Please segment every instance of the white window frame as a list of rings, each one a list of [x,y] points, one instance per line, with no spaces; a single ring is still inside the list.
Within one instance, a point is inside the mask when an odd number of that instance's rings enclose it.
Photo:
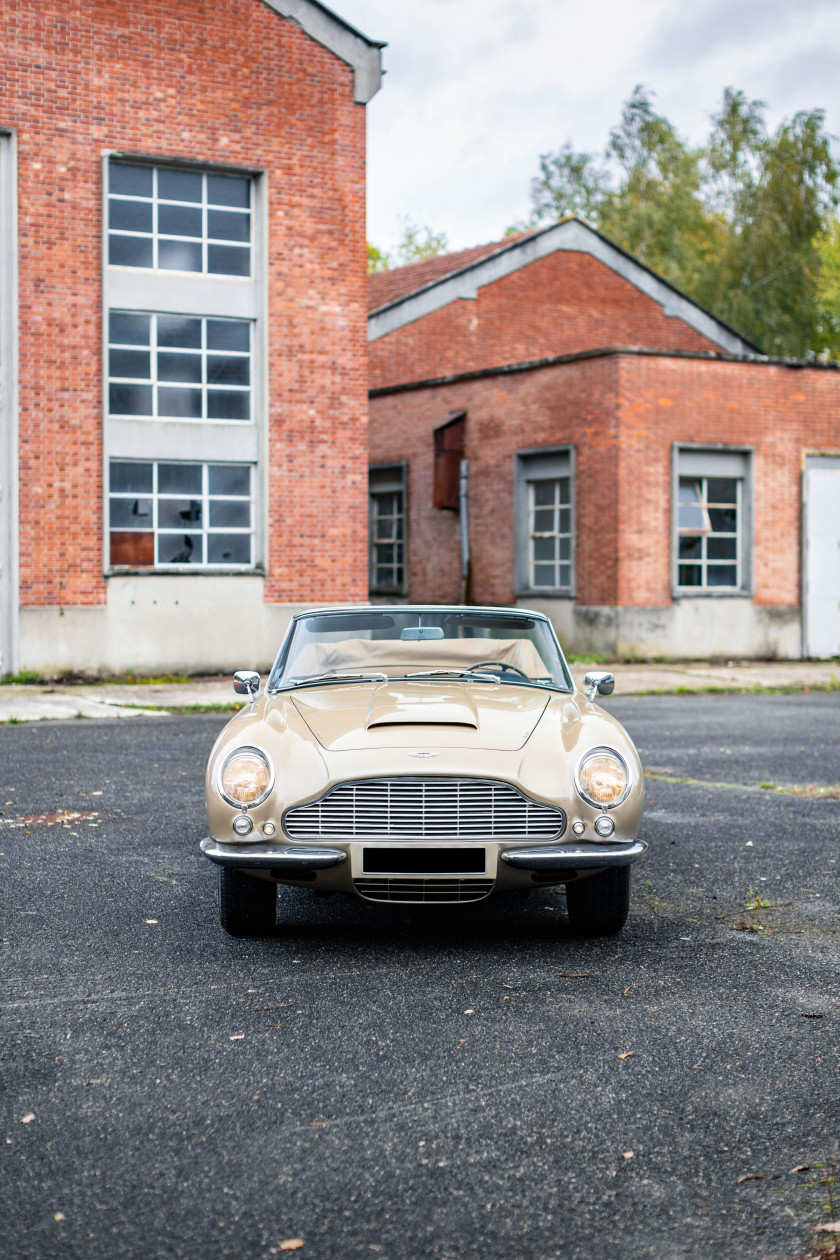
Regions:
[[[574,598],[576,579],[576,453],[573,444],[551,447],[526,449],[516,453],[514,461],[514,586],[517,597]],[[535,586],[533,579],[533,540],[534,483],[542,481],[559,481],[565,479],[569,481],[569,504],[570,527],[569,532],[555,537],[569,537],[569,585]]]
[[[246,173],[238,177],[251,179],[251,193],[248,209],[209,203],[207,175],[239,175],[238,172],[180,166],[165,162],[125,161],[113,156],[110,161],[124,165],[132,165],[151,168],[153,173],[153,189],[152,198],[109,191],[106,206],[108,237],[108,266],[158,272],[163,276],[171,274],[182,275],[210,276],[231,279],[252,278],[254,267],[254,226],[253,217],[254,185],[250,175]],[[158,196],[159,171],[177,169],[200,175],[202,182],[202,202],[185,202]],[[158,208],[161,203],[201,211],[202,237],[190,237],[158,232]],[[202,262],[201,270],[183,270],[159,267],[159,242],[171,240],[192,244],[200,243]],[[113,235],[152,241],[152,267],[144,267],[133,264],[110,264],[110,238]],[[110,228],[110,201],[152,205],[152,232],[134,231],[117,227]],[[209,237],[209,210],[249,216],[249,231],[247,243]],[[212,244],[248,252],[249,267],[247,273],[212,272],[208,270],[209,248]]]
[[[265,169],[216,163],[193,162],[158,154],[106,150],[101,153],[102,185],[102,309],[101,368],[103,429],[102,474],[102,563],[105,578],[127,572],[123,567],[115,571],[110,564],[109,495],[109,469],[112,458],[147,462],[248,463],[255,466],[252,481],[254,539],[251,572],[265,573],[268,532],[268,497],[266,491],[269,415],[267,336],[268,259],[267,248],[268,189]],[[251,325],[251,421],[129,418],[108,416],[108,311],[248,320]],[[109,161],[114,158],[156,167],[169,166],[215,174],[230,174],[251,179],[251,277],[110,266],[108,262],[108,227]],[[184,566],[183,572],[208,572],[197,566]]]
[[[754,517],[754,448],[747,446],[733,446],[720,444],[674,443],[672,447],[671,526],[671,577],[672,595],[674,599],[703,598],[743,598],[752,596]],[[679,513],[679,484],[682,479],[705,481],[711,478],[733,478],[737,481],[738,506],[736,554],[737,558],[737,586],[684,586],[679,583],[679,542],[680,538]],[[683,560],[684,564],[702,562]]]
[[[202,488],[199,494],[183,492],[160,492],[158,466],[180,461],[119,460],[113,462],[128,463],[150,463],[152,467],[152,489],[149,493],[110,491],[108,505],[109,542],[112,533],[152,533],[154,537],[154,563],[150,566],[141,566],[144,572],[176,571],[181,572],[203,571],[234,572],[252,571],[254,564],[254,469],[252,465],[237,465],[249,469],[249,497],[211,494],[209,488],[209,468],[218,461],[189,461],[202,468]],[[158,562],[158,537],[175,537],[188,534],[201,535],[204,560],[191,563]],[[122,499],[127,501],[151,498],[152,518],[149,528],[126,526],[110,527],[110,504],[113,499]],[[180,501],[187,499],[201,501],[201,522],[198,528],[183,527],[178,529],[159,525],[159,505],[161,501]],[[250,562],[228,564],[207,559],[210,536],[227,535],[247,536],[250,541]],[[250,508],[250,527],[213,527],[210,520],[210,505],[215,502],[248,503]],[[131,570],[132,566],[113,565],[116,572]]]
[[[371,466],[369,470],[368,557],[368,573],[369,591],[371,595],[390,595],[403,596],[407,594],[409,577],[408,526],[408,488],[407,465],[403,463]],[[401,540],[377,540],[375,526],[377,519],[375,504],[378,494],[401,494],[402,508],[403,536]],[[377,541],[388,544],[402,545],[402,582],[377,587],[374,583],[375,563],[374,551]]]
[[[147,317],[151,320],[149,346],[111,342],[108,328],[108,373],[109,395],[107,404],[109,420],[126,420],[175,422],[189,424],[220,424],[240,426],[252,424],[254,402],[252,385],[253,365],[251,347],[254,337],[253,322],[244,320],[228,321],[244,324],[248,330],[249,349],[245,351],[207,349],[207,322],[219,317],[189,315],[176,317],[198,319],[201,324],[201,346],[197,349],[172,349],[159,347],[157,329],[159,319],[171,317],[171,312],[122,311],[112,308],[108,313],[108,323],[112,314],[122,314]],[[150,386],[152,393],[152,414],[110,412],[110,384],[134,384]],[[177,417],[160,414],[158,386],[165,388],[183,388],[201,391],[201,417]],[[200,361],[200,382],[160,381],[158,374],[158,352],[175,353],[196,356]],[[208,382],[207,358],[214,355],[248,360],[249,386],[233,386]],[[148,378],[117,377],[110,374],[111,350],[136,350],[150,353],[150,374]],[[207,394],[210,390],[248,395],[248,419],[237,419],[208,417]]]

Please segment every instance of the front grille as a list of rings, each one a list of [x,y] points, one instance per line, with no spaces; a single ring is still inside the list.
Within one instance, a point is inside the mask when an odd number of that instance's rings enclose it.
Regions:
[[[288,838],[304,841],[319,840],[344,841],[358,839],[488,841],[552,840],[562,835],[566,825],[564,810],[532,800],[508,784],[490,780],[445,778],[404,778],[372,779],[337,785],[317,801],[288,809],[282,823]]]
[[[462,903],[478,901],[489,895],[493,888],[493,881],[489,879],[433,879],[411,878],[366,878],[355,880],[355,889],[365,899],[383,902],[445,903]]]

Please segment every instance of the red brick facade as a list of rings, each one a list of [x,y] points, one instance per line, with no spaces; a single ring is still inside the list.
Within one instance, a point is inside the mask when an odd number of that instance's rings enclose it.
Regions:
[[[104,0],[21,0],[4,6],[0,85],[0,125],[16,131],[18,171],[20,598],[21,605],[94,605],[104,603],[102,468],[102,154],[111,151],[263,170],[267,181],[268,527],[266,601],[356,600],[365,597],[366,356],[365,351],[365,120],[363,107],[354,103],[352,68],[260,0]]]
[[[710,653],[799,656],[805,639],[803,557],[803,478],[814,456],[840,471],[840,373],[835,366],[772,362],[743,350],[721,350],[738,336],[720,324],[718,345],[703,334],[715,321],[683,301],[681,319],[664,313],[673,299],[655,300],[594,256],[560,250],[478,285],[476,296],[433,306],[428,288],[411,297],[411,267],[390,279],[397,300],[413,302],[390,330],[372,316],[370,465],[405,465],[407,476],[407,598],[413,602],[454,602],[462,588],[459,514],[433,508],[434,431],[453,415],[466,414],[464,455],[469,462],[470,603],[545,607],[571,649],[689,656]],[[734,477],[738,495],[738,581],[726,570],[727,589],[678,567],[677,482],[699,477]],[[554,448],[571,461],[573,566],[571,587],[541,590],[531,572],[532,543],[528,473],[537,454]],[[445,282],[445,261],[438,259],[437,285]],[[828,630],[840,647],[840,608],[835,631]],[[717,472],[696,472],[716,461]],[[376,287],[369,304],[378,311]]]
[[[371,464],[407,461],[409,468],[409,588],[412,601],[456,602],[459,588],[459,522],[455,513],[432,510],[433,432],[452,411],[467,411],[466,454],[470,461],[471,601],[482,604],[511,604],[514,600],[513,533],[514,457],[517,450],[570,444],[576,449],[577,512],[576,600],[583,605],[659,607],[671,603],[671,503],[672,445],[677,442],[754,447],[754,599],[759,605],[798,606],[802,456],[807,451],[840,451],[840,373],[831,370],[677,357],[618,353],[542,368],[376,397],[371,400]]]
[[[717,346],[682,320],[664,314],[662,306],[594,257],[564,250],[546,256],[478,290],[477,298],[455,301],[378,339],[371,344],[370,367],[372,388],[578,352],[606,346],[633,345],[689,350],[716,350]],[[410,273],[414,268],[399,269]]]

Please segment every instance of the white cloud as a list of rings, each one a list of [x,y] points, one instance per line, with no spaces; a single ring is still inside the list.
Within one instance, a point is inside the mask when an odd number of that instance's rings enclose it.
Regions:
[[[337,12],[372,37],[389,41],[383,57],[387,72],[381,93],[368,105],[369,163],[369,238],[387,248],[399,238],[403,218],[447,232],[453,249],[497,238],[529,209],[529,180],[536,173],[538,155],[570,138],[577,148],[600,151],[634,85],[641,82],[656,92],[659,106],[682,133],[699,142],[727,84],[768,102],[771,123],[804,108],[827,107],[829,129],[840,129],[835,83],[840,79],[840,5],[830,0],[698,0],[690,6],[683,0],[603,0],[596,6],[570,0],[410,0],[334,0]]]

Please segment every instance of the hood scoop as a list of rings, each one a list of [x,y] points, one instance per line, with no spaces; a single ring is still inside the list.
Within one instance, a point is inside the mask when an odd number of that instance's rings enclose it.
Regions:
[[[479,726],[478,713],[470,695],[463,686],[405,682],[387,684],[375,689],[367,710],[365,724],[367,730],[384,726],[407,726],[426,725],[467,727],[477,730]]]

